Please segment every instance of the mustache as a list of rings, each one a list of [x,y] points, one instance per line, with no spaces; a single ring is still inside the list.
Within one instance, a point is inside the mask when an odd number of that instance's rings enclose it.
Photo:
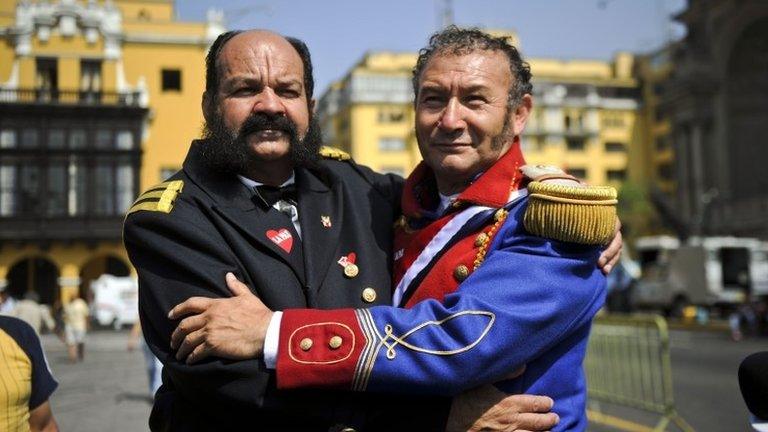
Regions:
[[[272,115],[261,112],[250,115],[242,124],[238,133],[238,138],[243,139],[249,134],[265,130],[272,130],[284,132],[294,139],[297,134],[297,128],[295,124],[285,116],[279,115]]]

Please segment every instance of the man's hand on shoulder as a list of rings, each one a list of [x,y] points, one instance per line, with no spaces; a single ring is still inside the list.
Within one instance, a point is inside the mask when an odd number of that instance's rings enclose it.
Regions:
[[[470,431],[514,431],[518,430],[535,431],[547,431],[552,429],[559,421],[557,414],[549,412],[553,405],[552,399],[546,396],[522,395],[508,395],[498,390],[492,385],[486,385],[466,392],[454,397],[446,428],[447,432]]]
[[[227,273],[226,278],[227,285],[234,295],[230,298],[216,299],[201,297],[193,297],[174,307],[169,314],[170,319],[179,319],[183,317],[171,337],[171,348],[177,350],[176,357],[179,361],[186,359],[186,364],[192,364],[210,356],[239,360],[255,358],[262,354],[265,335],[273,313],[250,290],[246,285],[238,281],[232,273]]]
[[[598,266],[604,274],[608,274],[616,264],[619,261],[623,247],[623,240],[621,232],[621,222],[617,217],[615,227],[614,236],[613,238],[601,254],[598,260]]]

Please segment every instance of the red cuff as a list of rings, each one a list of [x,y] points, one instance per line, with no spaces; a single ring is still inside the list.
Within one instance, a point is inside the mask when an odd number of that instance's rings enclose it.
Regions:
[[[280,335],[277,358],[277,386],[282,389],[316,387],[350,388],[358,361],[366,344],[366,340],[361,328],[354,309],[324,310],[300,309],[284,310],[280,328]]]

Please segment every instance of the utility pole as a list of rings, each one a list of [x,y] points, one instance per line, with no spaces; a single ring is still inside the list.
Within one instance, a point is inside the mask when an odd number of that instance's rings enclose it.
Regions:
[[[453,24],[454,22],[453,0],[441,0],[442,6],[439,16],[440,15],[438,24],[439,28],[438,30],[443,29]]]

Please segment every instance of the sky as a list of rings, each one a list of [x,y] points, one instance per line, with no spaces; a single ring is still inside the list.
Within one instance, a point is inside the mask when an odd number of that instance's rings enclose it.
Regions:
[[[303,39],[309,45],[315,69],[316,90],[315,97],[319,98],[331,82],[342,77],[367,51],[382,50],[401,52],[414,52],[425,45],[430,35],[440,28],[443,7],[447,1],[453,5],[453,21],[456,25],[515,30],[520,40],[520,47],[525,57],[572,59],[609,59],[618,51],[642,53],[654,50],[669,40],[681,37],[685,30],[669,18],[685,7],[686,0],[391,0],[384,1],[362,0],[176,0],[177,15],[181,20],[203,21],[209,8],[224,10],[227,29],[264,28]]]

